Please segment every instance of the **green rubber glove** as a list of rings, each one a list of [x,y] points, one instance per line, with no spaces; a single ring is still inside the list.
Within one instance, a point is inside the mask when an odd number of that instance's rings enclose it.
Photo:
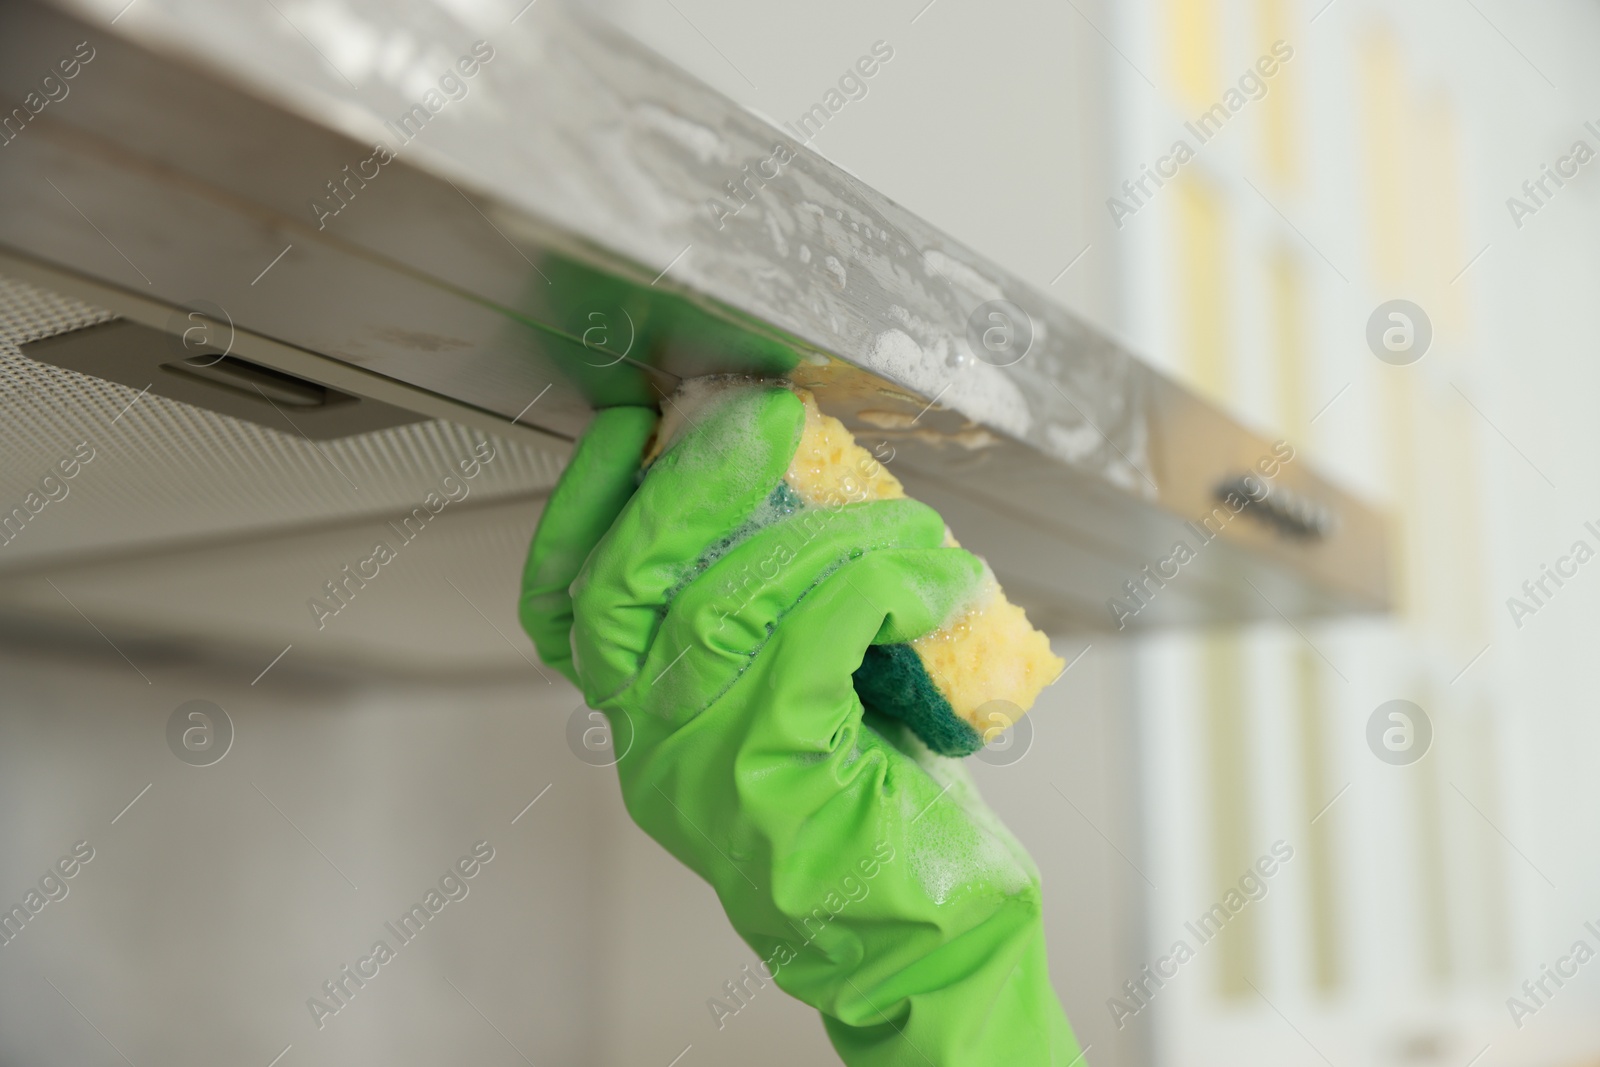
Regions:
[[[943,520],[915,500],[886,501],[784,515],[771,500],[800,439],[803,407],[793,393],[777,389],[734,392],[694,416],[694,426],[637,481],[637,471],[656,416],[639,407],[600,411],[546,507],[526,567],[520,617],[544,660],[570,677],[611,722],[624,803],[637,824],[714,887],[735,929],[760,957],[762,977],[821,1011],[832,1044],[850,1067],[1072,1065],[1082,1057],[1048,979],[1037,872],[1025,851],[984,807],[959,762],[934,756],[900,723],[865,712],[851,682],[868,646],[907,641],[935,629],[978,583],[982,564],[967,552],[943,546]]]

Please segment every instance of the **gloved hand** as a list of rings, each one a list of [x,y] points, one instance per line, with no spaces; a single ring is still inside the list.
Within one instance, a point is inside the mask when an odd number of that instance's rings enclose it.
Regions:
[[[1025,851],[982,804],[959,762],[934,756],[899,722],[865,712],[851,681],[869,645],[906,641],[931,631],[977,586],[982,563],[963,550],[941,547],[945,527],[936,512],[912,500],[887,501],[795,513],[753,527],[796,450],[802,424],[802,404],[790,391],[775,388],[733,392],[695,417],[695,426],[654,463],[640,485],[637,467],[657,417],[642,407],[601,410],[548,503],[527,560],[519,614],[544,661],[567,675],[611,722],[625,807],[639,825],[714,887],[732,923],[782,989],[820,1010],[834,1047],[850,1067],[1074,1065],[1082,1058],[1048,979],[1037,873]]]

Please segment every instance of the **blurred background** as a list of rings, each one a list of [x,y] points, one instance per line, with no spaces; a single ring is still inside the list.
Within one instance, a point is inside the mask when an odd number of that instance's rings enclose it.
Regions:
[[[776,4],[703,0],[609,0],[594,11],[775,125],[802,114],[880,40],[894,58],[810,145],[842,168],[1011,270],[1391,516],[1393,615],[1158,632],[1134,638],[1062,629],[1055,649],[1074,664],[1032,712],[1033,739],[1019,760],[973,767],[991,804],[1033,853],[1044,876],[1052,973],[1092,1065],[1300,1064],[1561,1067],[1600,1064],[1599,730],[1593,712],[1600,575],[1574,543],[1600,549],[1594,323],[1600,134],[1599,7],[1571,0],[1528,6],[1501,0],[1102,0]],[[628,822],[609,767],[584,762],[579,695],[537,668],[512,611],[522,554],[560,463],[529,440],[505,436],[475,485],[323,630],[307,629],[304,598],[367,553],[383,517],[432,485],[392,474],[396,454],[432,471],[484,438],[438,420],[332,446],[338,469],[379,496],[344,510],[339,479],[297,440],[260,435],[261,469],[229,468],[220,417],[106,385],[71,409],[8,407],[0,490],[20,500],[76,418],[95,453],[28,535],[0,549],[0,905],[18,903],[81,841],[93,854],[0,954],[0,1063],[494,1063],[644,1065],[833,1063],[815,1013],[770,987],[720,1022],[707,1006],[754,956],[730,930],[711,891]],[[306,1004],[479,841],[494,855],[431,926],[320,1027]],[[178,759],[167,730],[176,708],[194,700],[225,709],[225,755],[203,768]],[[1192,929],[1262,856],[1291,856],[1214,939]],[[5,281],[12,322],[92,322],[106,313]],[[1397,299],[1431,336],[1420,359],[1389,362],[1369,339]],[[309,0],[289,10],[332,55],[347,29],[337,0]],[[118,442],[168,432],[193,447],[133,456]],[[252,491],[198,500],[186,487],[218,476]],[[3,339],[8,394],[28,386],[14,359],[22,334]],[[450,7],[511,14],[521,3],[457,0]],[[1167,973],[1177,941],[1195,949],[1158,987],[1144,969]],[[118,17],[124,0],[82,9]]]

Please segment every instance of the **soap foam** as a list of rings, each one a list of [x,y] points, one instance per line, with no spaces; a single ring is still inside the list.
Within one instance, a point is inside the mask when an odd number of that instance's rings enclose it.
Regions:
[[[930,789],[899,788],[899,814],[903,824],[910,868],[920,887],[935,904],[943,905],[968,896],[992,893],[1012,896],[1026,889],[1038,876],[1025,849],[982,802],[967,771],[959,760],[937,756],[907,729],[895,744],[916,765],[912,773],[925,773],[944,795]]]
[[[714,471],[725,481],[731,473],[744,476],[744,484],[734,486],[732,491],[745,498],[767,489],[758,505],[730,535],[707,547],[698,558],[684,565],[674,578],[668,601],[711,565],[756,532],[794,510],[770,491],[777,486],[755,486],[752,481],[766,464],[761,461],[760,452],[771,447],[757,429],[764,398],[751,387],[774,383],[755,377],[726,375],[687,380],[663,404],[664,414],[644,458],[647,467],[671,452],[677,477],[693,479],[695,475]],[[703,433],[689,448],[680,448],[688,432],[714,420],[718,425],[715,437]]]
[[[941,336],[931,352],[904,330],[892,328],[880,333],[873,341],[868,368],[926,396],[940,398],[940,406],[956,410],[977,422],[1000,428],[1018,437],[1025,437],[1032,423],[1025,396],[1003,369],[978,361],[971,361],[953,368],[941,353],[949,348],[949,342]],[[916,320],[902,309],[894,309],[901,311],[903,323],[909,328],[916,329]]]

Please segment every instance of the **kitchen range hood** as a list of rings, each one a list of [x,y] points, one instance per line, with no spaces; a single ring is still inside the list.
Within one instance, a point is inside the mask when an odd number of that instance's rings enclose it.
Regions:
[[[185,498],[78,538],[43,538],[0,554],[0,579],[116,551],[192,552],[207,540],[408,508],[472,442],[494,441],[505,462],[488,468],[476,507],[539,496],[598,405],[659,403],[683,378],[717,372],[787,377],[807,387],[958,533],[1044,625],[1106,628],[1382,611],[1389,602],[1384,523],[1376,511],[1298,462],[1275,464],[1273,446],[1045,297],[809,150],[792,130],[771,127],[613,29],[539,2],[512,16],[445,2],[408,8],[407,29],[422,45],[397,58],[379,0],[238,5],[196,0],[6,5],[0,13],[0,98],[10,110],[0,137],[0,384],[6,421],[38,430],[8,439],[7,502],[59,457],[50,419],[131,435],[120,461],[151,469],[205,449],[237,458],[186,481]],[[1152,577],[1180,540],[1199,548],[1178,577]],[[343,51],[316,47],[331,32]]]

